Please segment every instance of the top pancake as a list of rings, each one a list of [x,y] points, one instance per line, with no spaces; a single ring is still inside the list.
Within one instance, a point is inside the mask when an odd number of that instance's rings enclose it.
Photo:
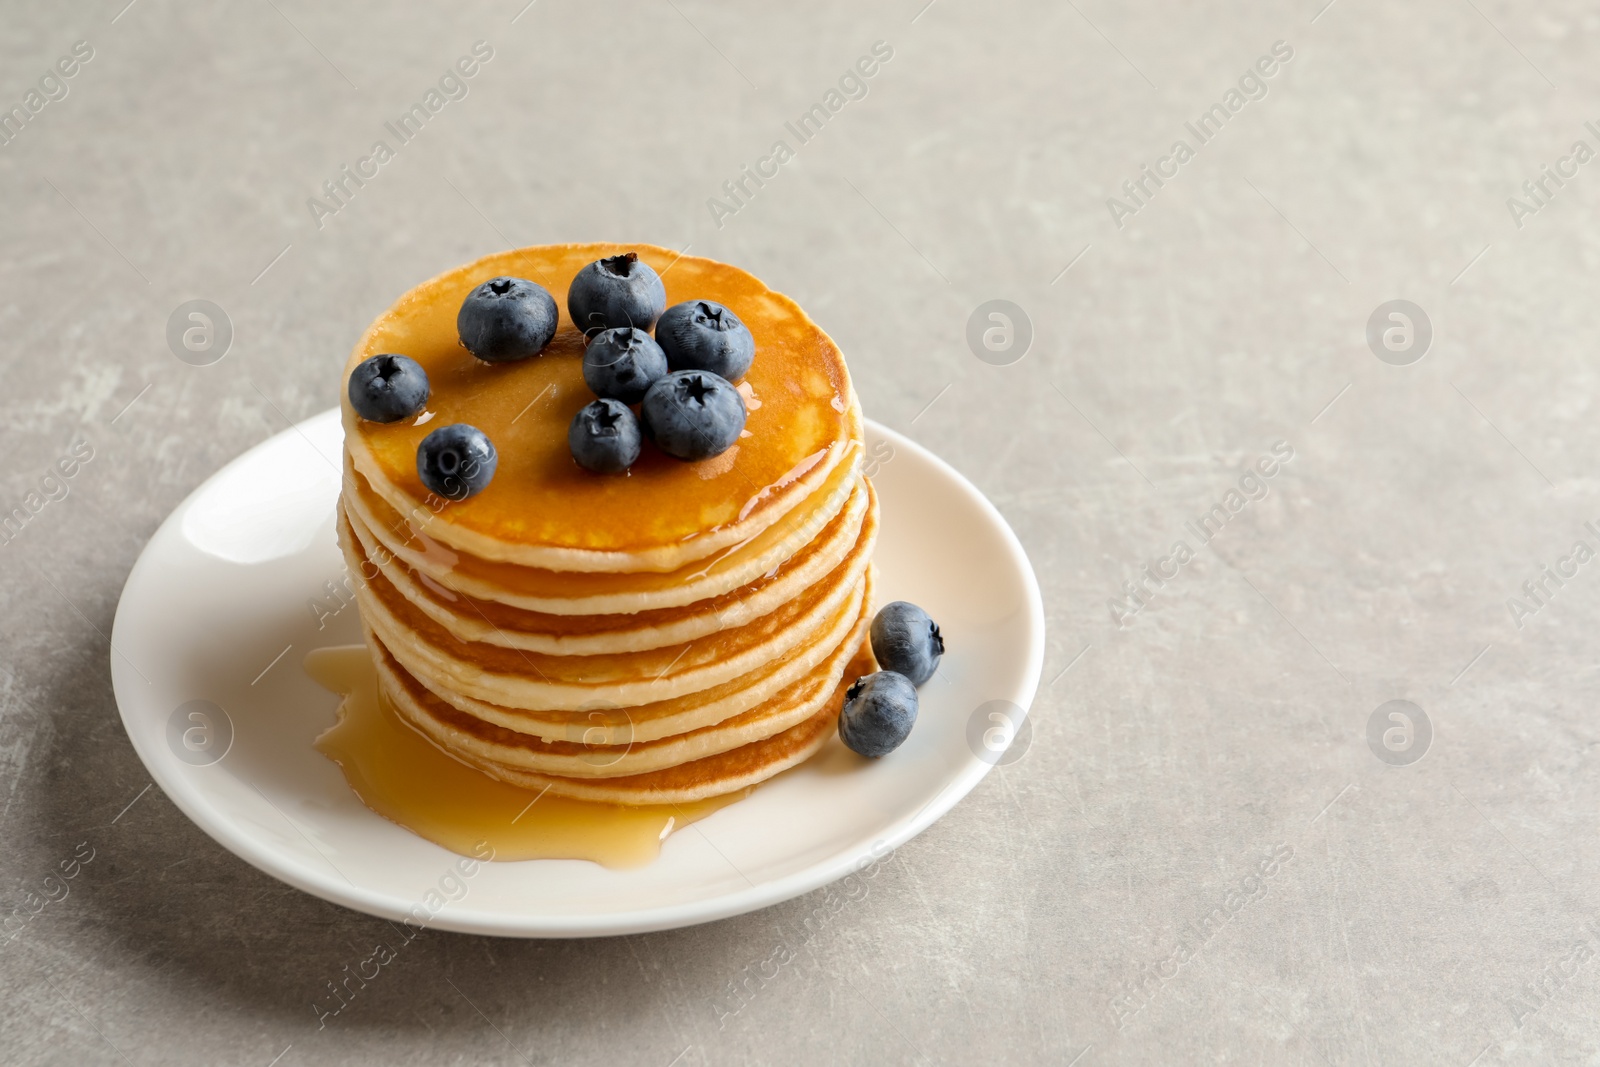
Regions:
[[[438,276],[405,294],[365,332],[348,360],[345,377],[363,360],[379,353],[405,354],[425,367],[433,391],[422,414],[389,425],[360,420],[341,389],[343,423],[351,461],[380,496],[434,539],[479,558],[563,571],[608,572],[672,571],[756,535],[812,493],[841,462],[857,463],[861,437],[859,410],[840,349],[793,301],[736,267],[651,246],[606,244],[538,246],[496,254]],[[749,412],[744,434],[734,446],[715,458],[687,463],[667,456],[648,443],[628,474],[598,475],[580,468],[570,456],[566,430],[574,413],[595,398],[581,377],[583,340],[566,313],[567,286],[583,265],[633,250],[663,277],[668,305],[703,298],[729,306],[751,329],[756,345],[755,361],[739,386]],[[459,345],[455,316],[470,289],[501,274],[527,278],[548,288],[561,311],[558,333],[543,354],[518,363],[481,363]],[[458,421],[478,426],[498,449],[498,468],[488,488],[463,502],[444,502],[428,493],[416,473],[416,447],[431,430]]]

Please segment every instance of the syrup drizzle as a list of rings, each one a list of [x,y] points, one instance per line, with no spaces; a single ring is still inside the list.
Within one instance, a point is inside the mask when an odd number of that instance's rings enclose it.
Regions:
[[[488,841],[495,860],[582,859],[617,869],[644,866],[655,859],[666,836],[749,794],[745,791],[682,805],[623,806],[579,800],[521,788],[499,781],[450,756],[400,719],[380,692],[370,654],[363,644],[313,650],[304,659],[304,671],[324,688],[343,696],[336,723],[316,739],[315,748],[339,765],[353,791],[369,809],[424,838],[461,855],[480,857],[479,842]]]

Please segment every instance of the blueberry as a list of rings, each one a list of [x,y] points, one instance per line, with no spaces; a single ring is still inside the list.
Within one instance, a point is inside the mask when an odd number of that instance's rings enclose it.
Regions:
[[[656,339],[666,356],[668,366],[673,370],[695,369],[711,371],[730,381],[735,381],[745,374],[753,361],[755,346],[751,332],[733,312],[722,305],[709,301],[691,301],[675,305],[664,312],[657,323]]]
[[[547,289],[526,279],[502,276],[486,281],[471,292],[462,304],[456,321],[460,343],[479,359],[488,362],[505,362],[521,360],[536,355],[548,345],[555,334],[558,322],[558,307]]]
[[[922,608],[908,602],[897,601],[884,606],[874,617],[870,630],[870,640],[874,656],[885,669],[897,672],[919,686],[931,678],[937,669],[944,650],[944,643],[938,626]]]
[[[630,327],[622,327],[601,332],[595,336],[586,349],[583,362],[584,379],[594,393],[603,398],[613,398],[630,405],[640,402],[653,382],[668,372],[667,358],[655,341],[643,330]]]
[[[731,384],[716,374],[707,371],[687,370],[670,373],[654,382],[641,403],[641,417],[646,435],[668,454],[684,460],[697,460],[719,455],[736,442],[744,427],[747,415],[743,398]]]
[[[381,354],[370,357],[359,364],[351,374],[348,385],[348,394],[351,405],[359,416],[366,420],[383,423],[395,422],[415,414],[423,408],[430,395],[430,386],[426,372],[417,362],[403,355]]]
[[[648,331],[660,316],[666,305],[664,286],[656,272],[633,252],[596,261],[582,268],[571,283],[568,294],[568,310],[573,321],[586,335],[605,329],[631,326]]]
[[[877,758],[886,755],[905,741],[915,722],[918,710],[918,697],[915,686],[904,675],[885,670],[858,678],[847,691],[839,721],[839,734],[846,746],[865,757]]]
[[[478,493],[488,486],[495,473],[498,456],[493,444],[481,430],[464,422],[441,427],[428,434],[417,448],[417,468],[420,479],[430,491],[451,500],[460,501]]]
[[[573,457],[580,466],[599,473],[615,473],[628,469],[638,457],[641,449],[641,435],[638,420],[630,408],[622,401],[612,398],[601,398],[578,410],[569,427],[568,440]]]

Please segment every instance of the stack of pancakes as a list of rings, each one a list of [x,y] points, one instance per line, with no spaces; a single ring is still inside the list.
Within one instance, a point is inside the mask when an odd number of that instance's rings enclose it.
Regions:
[[[512,784],[583,799],[628,804],[689,802],[744,789],[810,757],[833,735],[846,684],[874,669],[865,636],[872,605],[871,553],[878,526],[877,500],[860,469],[862,429],[859,407],[839,348],[792,302],[737,268],[648,246],[593,245],[542,246],[495,255],[440,276],[407,293],[364,334],[345,370],[378,353],[399,353],[419,361],[430,376],[431,396],[421,415],[390,424],[366,422],[344,400],[345,471],[337,521],[381,691],[397,715],[454,757]],[[739,386],[749,411],[744,437],[720,456],[687,464],[647,446],[629,473],[602,476],[577,467],[565,443],[572,414],[593,399],[581,376],[583,340],[563,309],[569,280],[589,261],[634,250],[663,277],[669,304],[703,298],[727,305],[749,326],[756,341],[756,360]],[[559,333],[542,355],[516,363],[482,364],[457,344],[455,315],[470,289],[501,274],[544,284],[563,308]],[[500,456],[491,485],[463,502],[430,495],[416,474],[416,446],[429,431],[459,421],[485,431]]]

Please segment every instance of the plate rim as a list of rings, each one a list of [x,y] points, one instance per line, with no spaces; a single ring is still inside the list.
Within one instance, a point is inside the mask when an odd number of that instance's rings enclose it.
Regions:
[[[831,884],[905,844],[945,815],[981,782],[994,765],[973,755],[928,804],[908,817],[899,817],[874,838],[870,849],[848,848],[786,875],[736,890],[677,904],[597,914],[515,916],[446,908],[434,914],[424,928],[481,935],[526,938],[569,938],[624,935],[682,928],[732,917],[769,907]],[[148,773],[179,810],[217,844],[264,873],[313,896],[361,913],[396,921],[405,919],[416,903],[402,895],[361,886],[280,861],[279,856],[204,802],[193,779],[181,773],[176,761],[146,748],[132,722],[133,668],[117,650],[118,636],[127,624],[124,613],[127,591],[150,563],[150,548],[211,484],[250,455],[296,433],[317,449],[306,430],[321,420],[338,420],[336,406],[303,420],[245,450],[210,475],[169,512],[144,545],[119,594],[109,653],[114,694],[123,728]],[[1002,514],[966,477],[926,446],[871,419],[865,419],[865,431],[932,463],[999,531],[1014,568],[1022,575],[1029,637],[1026,662],[1014,691],[1004,695],[1029,715],[1042,673],[1045,644],[1045,623],[1042,595],[1027,552]]]

